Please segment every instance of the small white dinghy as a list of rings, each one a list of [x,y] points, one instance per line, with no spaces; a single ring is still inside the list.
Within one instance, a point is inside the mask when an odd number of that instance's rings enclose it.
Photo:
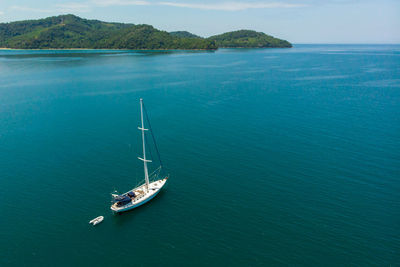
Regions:
[[[104,220],[104,216],[100,216],[98,217],[97,217],[93,219],[90,221],[89,222],[89,223],[94,225],[94,226],[100,223]]]

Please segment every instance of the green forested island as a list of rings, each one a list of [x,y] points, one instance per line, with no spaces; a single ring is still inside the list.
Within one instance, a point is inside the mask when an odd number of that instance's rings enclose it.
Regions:
[[[207,38],[203,38],[185,31],[168,32],[159,30],[149,25],[141,25],[118,23],[111,23],[94,20],[89,20],[78,17],[74,15],[61,15],[44,19],[20,21],[8,23],[0,23],[0,47],[4,48],[25,49],[67,49],[71,48],[94,49],[191,49],[214,50],[220,47],[292,47],[289,42],[275,38],[266,34],[248,30],[243,30],[225,33]]]
[[[233,48],[258,48],[256,47],[263,48],[272,48],[277,47],[288,48],[292,47],[291,43],[285,40],[278,39],[264,33],[248,30],[239,30],[237,31],[229,32],[218,35],[212,36],[207,39],[215,42],[218,47]]]

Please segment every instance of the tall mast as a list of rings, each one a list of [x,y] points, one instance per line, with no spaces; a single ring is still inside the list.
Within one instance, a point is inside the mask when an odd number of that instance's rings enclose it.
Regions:
[[[138,129],[142,131],[142,135],[143,151],[143,158],[137,157],[144,162],[144,171],[146,186],[146,191],[148,191],[149,183],[149,177],[148,173],[147,162],[151,162],[151,160],[147,160],[146,158],[145,141],[145,135],[144,131],[145,131],[149,130],[144,128],[143,111],[143,100],[141,97],[140,101],[141,117],[141,127],[138,127]]]

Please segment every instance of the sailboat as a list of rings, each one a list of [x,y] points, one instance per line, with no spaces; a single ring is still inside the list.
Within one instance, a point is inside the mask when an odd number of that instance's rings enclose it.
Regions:
[[[145,132],[150,131],[152,135],[154,143],[156,147],[157,155],[159,156],[158,150],[155,141],[147,115],[146,111],[146,116],[149,128],[150,129],[146,129],[144,123],[144,117],[143,113],[144,109],[143,99],[140,99],[141,121],[141,127],[137,127],[141,132],[142,137],[143,157],[138,157],[139,160],[143,161],[144,171],[144,183],[125,193],[119,195],[117,194],[112,194],[112,201],[111,210],[114,212],[119,213],[127,211],[133,209],[142,205],[146,203],[155,197],[160,191],[166,183],[169,177],[168,175],[161,178],[160,177],[162,166],[161,159],[160,162],[160,166],[157,168],[150,175],[147,164],[153,162],[146,158],[146,141]]]

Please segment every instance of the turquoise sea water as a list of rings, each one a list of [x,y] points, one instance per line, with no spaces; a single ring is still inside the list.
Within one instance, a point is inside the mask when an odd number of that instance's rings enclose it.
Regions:
[[[353,266],[400,266],[400,46],[370,45],[297,45],[291,49],[222,49],[212,52],[68,51],[0,51],[0,266],[260,266],[264,265]],[[109,210],[111,192],[116,189],[122,193],[130,189],[143,177],[142,163],[135,158],[140,154],[139,97],[144,97],[163,160],[171,176],[166,188],[147,205],[116,217]],[[96,227],[87,224],[89,220],[100,215],[106,216],[104,222]]]

